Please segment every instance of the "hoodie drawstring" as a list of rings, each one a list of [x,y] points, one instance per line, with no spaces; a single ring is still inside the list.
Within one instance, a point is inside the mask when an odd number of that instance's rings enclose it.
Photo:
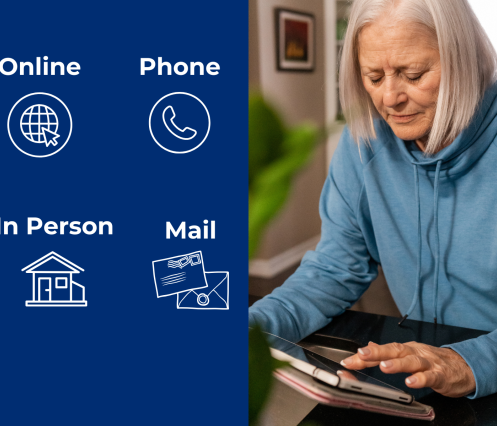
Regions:
[[[414,170],[415,193],[415,197],[417,212],[417,232],[418,242],[417,259],[417,263],[416,284],[413,298],[410,306],[407,312],[398,324],[401,325],[407,317],[411,314],[415,307],[419,297],[420,280],[421,268],[421,227],[420,206],[419,183],[419,177],[418,166],[415,164],[413,164]]]
[[[434,186],[434,217],[436,249],[435,258],[435,265],[434,288],[433,302],[434,316],[434,323],[437,324],[437,316],[438,282],[439,275],[440,253],[439,231],[438,222],[438,211],[439,189],[439,179],[440,171],[442,160],[438,160],[436,168]]]
[[[401,325],[404,321],[413,311],[419,298],[421,275],[421,258],[422,244],[421,221],[420,191],[419,186],[419,174],[417,164],[414,164],[415,195],[417,211],[417,235],[418,239],[417,262],[416,284],[412,302],[407,312],[397,325]],[[438,281],[440,254],[440,248],[438,222],[438,209],[439,187],[439,179],[442,161],[438,159],[436,167],[434,186],[434,214],[435,236],[436,249],[435,258],[434,294],[433,297],[434,323],[437,324],[437,307]]]

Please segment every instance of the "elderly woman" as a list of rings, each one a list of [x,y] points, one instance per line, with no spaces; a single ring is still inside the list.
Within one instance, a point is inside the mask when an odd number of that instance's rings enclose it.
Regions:
[[[376,277],[378,263],[382,266],[393,297],[404,317],[490,331],[497,329],[497,143],[497,112],[496,53],[466,0],[354,0],[344,45],[340,73],[341,101],[348,123],[334,156],[321,198],[322,238],[315,251],[307,253],[295,274],[284,285],[250,308],[250,321],[278,335],[296,341],[324,326],[356,301]],[[447,396],[476,398],[497,392],[497,330],[487,335],[440,348],[417,343],[377,345],[372,343],[342,362],[346,367],[356,369],[378,365],[384,373],[408,372],[407,386],[413,388],[429,387]]]

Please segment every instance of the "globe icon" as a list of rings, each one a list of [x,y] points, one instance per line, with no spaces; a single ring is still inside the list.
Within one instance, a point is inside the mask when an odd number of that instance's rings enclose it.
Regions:
[[[45,133],[43,132],[43,128],[55,133],[56,133],[58,128],[58,118],[53,109],[45,105],[37,104],[26,109],[21,117],[20,124],[23,135],[30,141],[36,143],[46,143]]]

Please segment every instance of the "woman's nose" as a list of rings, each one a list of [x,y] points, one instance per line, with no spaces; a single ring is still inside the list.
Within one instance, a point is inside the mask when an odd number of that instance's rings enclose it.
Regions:
[[[391,77],[386,79],[384,86],[383,100],[383,104],[387,107],[392,108],[402,103],[407,102],[408,98],[403,86],[405,86],[400,82],[398,82],[396,77]]]

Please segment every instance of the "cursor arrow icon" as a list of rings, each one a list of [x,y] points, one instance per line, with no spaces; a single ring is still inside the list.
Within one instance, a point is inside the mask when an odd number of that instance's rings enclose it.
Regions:
[[[59,143],[55,140],[61,136],[55,132],[53,132],[46,128],[42,128],[43,134],[44,134],[45,142],[45,143],[48,148],[50,144],[53,144],[55,146]]]

